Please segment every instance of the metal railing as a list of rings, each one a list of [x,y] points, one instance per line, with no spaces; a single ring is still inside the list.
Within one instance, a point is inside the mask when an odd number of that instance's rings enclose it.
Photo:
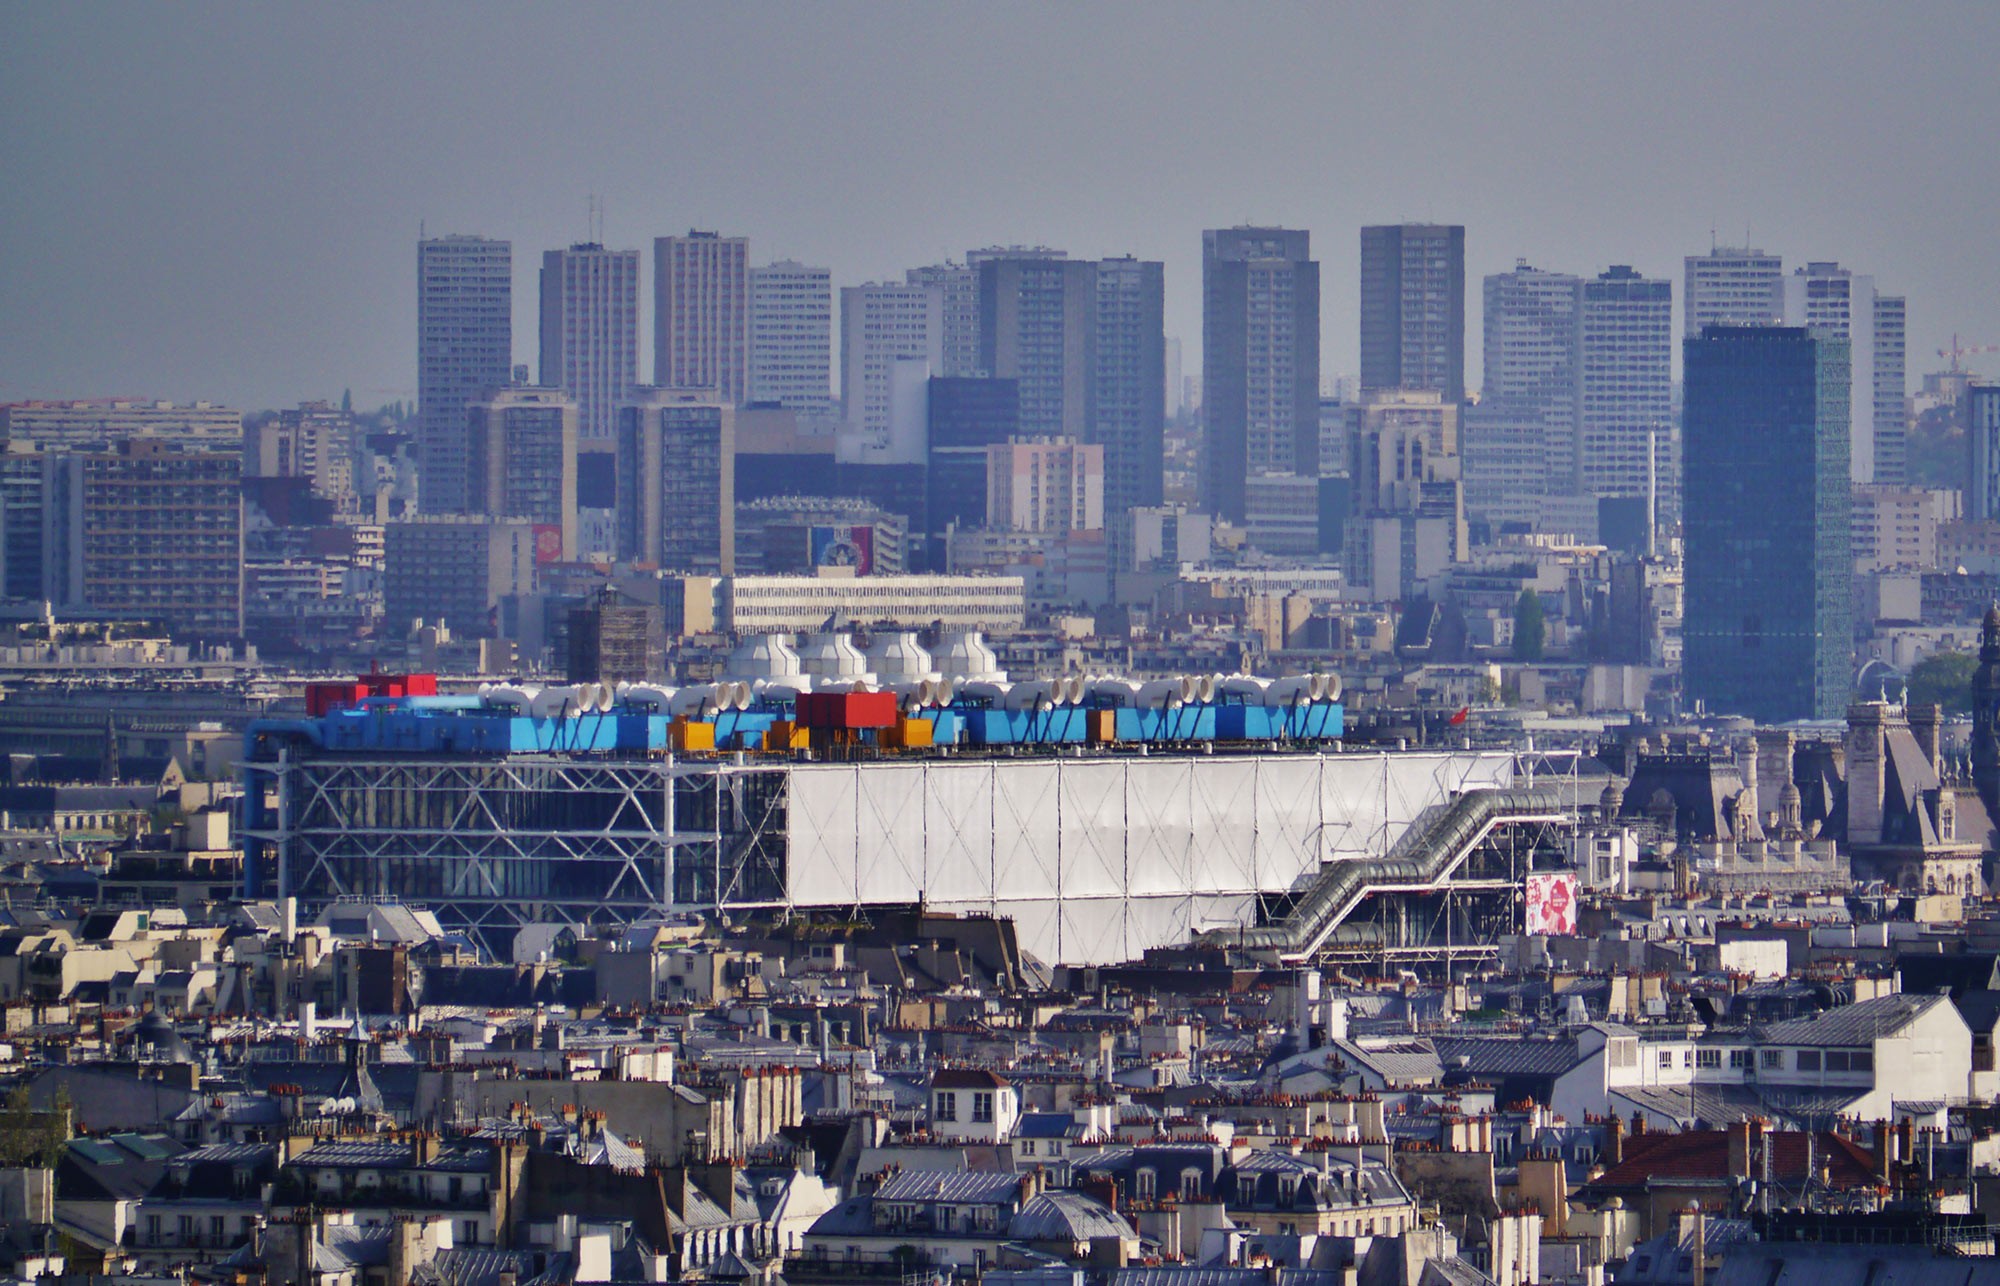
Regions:
[[[1382,857],[1327,864],[1281,922],[1266,926],[1236,931],[1213,931],[1205,937],[1219,945],[1232,945],[1245,950],[1274,953],[1283,961],[1303,960],[1317,950],[1369,892],[1395,888],[1420,888],[1434,885],[1473,849],[1495,825],[1513,821],[1550,820],[1564,815],[1558,792],[1546,788],[1476,789],[1423,809]]]

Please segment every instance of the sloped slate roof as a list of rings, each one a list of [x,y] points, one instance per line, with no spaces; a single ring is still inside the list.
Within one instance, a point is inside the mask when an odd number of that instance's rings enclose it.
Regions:
[[[1115,1237],[1127,1240],[1136,1239],[1137,1234],[1124,1219],[1097,1201],[1080,1193],[1062,1190],[1044,1191],[1028,1202],[1010,1221],[1009,1235],[1016,1239],[1027,1240],[1084,1242],[1097,1237]]]
[[[1557,1076],[1582,1062],[1574,1044],[1568,1041],[1437,1037],[1432,1042],[1445,1068],[1451,1070],[1459,1057],[1467,1058],[1467,1070],[1476,1075],[1524,1076]]]
[[[1894,1034],[1937,1005],[1949,1003],[1944,996],[1898,993],[1829,1010],[1814,1017],[1770,1024],[1758,1033],[1765,1044],[1858,1048],[1872,1047],[1875,1040]]]

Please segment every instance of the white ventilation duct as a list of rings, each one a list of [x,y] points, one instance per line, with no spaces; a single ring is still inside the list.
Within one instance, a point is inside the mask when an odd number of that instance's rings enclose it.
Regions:
[[[907,714],[913,714],[934,704],[935,686],[931,680],[926,679],[915,682],[887,684],[885,689],[897,697],[899,708]]]
[[[933,666],[941,675],[961,681],[979,681],[993,683],[1005,683],[1007,674],[999,669],[997,657],[978,631],[951,631],[943,634],[932,654]]]
[[[725,674],[734,679],[749,680],[761,679],[783,681],[797,680],[804,673],[799,655],[790,645],[786,636],[781,634],[763,634],[748,637],[731,653],[724,667]]]
[[[918,644],[916,633],[884,631],[877,633],[865,655],[866,665],[884,684],[891,685],[916,683],[935,676],[936,670],[930,654]]]
[[[482,695],[487,706],[498,709],[509,709],[519,713],[528,713],[539,690],[534,688],[510,686],[495,686],[485,690]]]
[[[1152,708],[1175,708],[1194,700],[1196,685],[1190,676],[1176,676],[1170,678],[1151,681],[1140,685],[1135,698],[1135,704]]]
[[[826,690],[828,683],[845,682],[873,682],[875,676],[870,671],[867,659],[854,643],[851,635],[843,632],[820,632],[808,636],[798,649],[799,663],[804,673],[811,677],[817,690]]]
[[[1007,682],[982,679],[976,679],[957,685],[957,692],[960,698],[968,700],[985,700],[997,707],[1004,707],[1008,695],[1013,685]]]
[[[1086,690],[1087,696],[1115,707],[1129,707],[1136,704],[1141,685],[1130,679],[1111,677],[1088,679]]]
[[[706,683],[685,686],[673,691],[668,711],[673,715],[702,718],[712,715],[733,700],[735,685],[731,683]]]
[[[577,687],[557,685],[541,689],[530,702],[529,713],[540,718],[562,718],[573,717],[579,712],[578,691]]]
[[[1264,695],[1265,704],[1272,706],[1288,706],[1308,703],[1316,699],[1317,682],[1313,676],[1286,676],[1272,681]]]
[[[1010,711],[1046,711],[1056,703],[1055,684],[1046,680],[1029,680],[1011,684],[1003,699],[1003,706]]]
[[[1223,676],[1216,685],[1218,695],[1238,696],[1244,699],[1245,703],[1262,704],[1272,680],[1245,674]]]
[[[663,712],[670,708],[677,689],[665,686],[633,684],[621,686],[621,697],[626,704],[636,709],[643,709]]]

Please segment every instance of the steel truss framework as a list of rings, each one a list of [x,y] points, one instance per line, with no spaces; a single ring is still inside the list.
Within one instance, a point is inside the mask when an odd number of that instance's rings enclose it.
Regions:
[[[488,760],[439,757],[315,756],[299,760],[286,753],[276,762],[252,765],[251,877],[277,896],[296,895],[309,913],[341,897],[392,897],[434,909],[444,927],[465,932],[503,960],[516,931],[524,924],[622,922],[664,909],[670,899],[676,837],[668,805],[672,769],[664,760],[585,760],[561,756],[518,756]],[[273,793],[275,807],[261,805]]]
[[[413,753],[344,754],[291,744],[247,765],[246,877],[255,896],[297,896],[310,914],[340,897],[392,897],[423,906],[503,960],[522,925],[626,923],[678,911],[913,903],[1010,917],[1042,959],[1097,962],[1130,958],[1149,945],[1184,942],[1192,929],[1253,914],[1257,895],[1291,887],[1323,863],[1378,853],[1426,807],[1456,791],[1505,779],[1506,760],[1482,755],[1185,757],[1122,760],[925,761],[844,766],[552,754],[484,758]]]
[[[1449,980],[1455,964],[1495,958],[1500,936],[1523,931],[1525,881],[1529,872],[1569,868],[1569,821],[1550,817],[1502,820],[1494,825],[1434,884],[1418,888],[1388,888],[1372,891],[1319,951],[1318,958],[1329,963],[1375,966],[1384,977],[1401,968]]]

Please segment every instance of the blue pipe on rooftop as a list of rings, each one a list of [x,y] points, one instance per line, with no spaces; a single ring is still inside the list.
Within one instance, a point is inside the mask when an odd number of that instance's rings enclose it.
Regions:
[[[291,734],[303,737],[319,748],[324,748],[325,742],[320,720],[315,719],[258,719],[250,722],[246,727],[244,737],[244,758],[249,759],[258,736],[277,734]]]
[[[374,697],[364,699],[359,707],[366,710],[386,709],[391,710],[470,711],[487,709],[484,698],[477,695],[442,695],[436,696]]]

